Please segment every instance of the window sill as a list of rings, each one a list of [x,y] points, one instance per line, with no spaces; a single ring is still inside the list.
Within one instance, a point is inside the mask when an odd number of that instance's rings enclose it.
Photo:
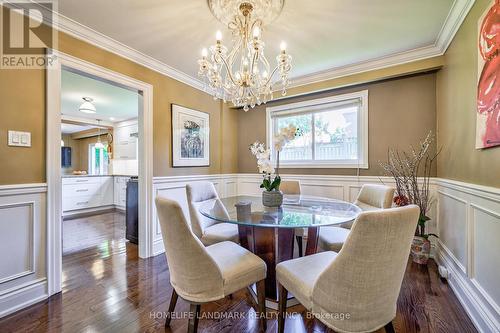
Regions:
[[[308,169],[311,168],[316,168],[314,169],[322,168],[329,169],[327,168],[344,169],[368,169],[369,167],[368,163],[359,163],[361,164],[353,163],[344,164],[324,163],[284,163],[286,164],[280,163],[279,169],[302,168]]]

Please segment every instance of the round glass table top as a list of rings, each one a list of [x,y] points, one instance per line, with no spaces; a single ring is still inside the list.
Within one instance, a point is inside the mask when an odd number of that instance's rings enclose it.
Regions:
[[[285,195],[282,206],[278,208],[272,208],[263,206],[261,197],[253,196],[237,196],[220,199],[216,199],[203,203],[199,208],[199,212],[206,217],[221,222],[252,226],[266,227],[297,228],[317,227],[322,226],[340,224],[354,220],[362,210],[358,207],[348,202],[318,197],[301,195]]]

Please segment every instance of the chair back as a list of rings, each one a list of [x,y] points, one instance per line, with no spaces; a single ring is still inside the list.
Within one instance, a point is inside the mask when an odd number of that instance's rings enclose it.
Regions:
[[[189,209],[192,230],[197,237],[201,239],[204,233],[204,229],[216,223],[215,221],[204,216],[199,211],[200,207],[215,201],[219,199],[218,195],[213,183],[204,181],[202,182],[198,182],[186,185],[186,192]]]
[[[415,205],[361,213],[355,221],[347,239],[337,257],[319,277],[313,289],[313,312],[324,316],[324,321],[338,331],[359,332],[374,331],[392,321],[396,314],[396,304],[407,264],[411,245],[419,217],[419,207]],[[340,313],[349,314],[349,320],[340,320],[330,315],[332,313]]]
[[[300,183],[299,181],[282,181],[279,188],[281,192],[285,195],[299,195],[301,194],[301,190]]]
[[[200,301],[208,298],[217,293],[222,293],[223,287],[222,273],[199,239],[192,232],[185,218],[182,210],[177,202],[165,198],[157,197],[155,201],[161,229],[170,276],[170,281],[175,290],[182,298],[192,301]]]
[[[354,204],[359,206],[362,210],[369,210],[384,209],[391,208],[393,200],[394,194],[395,189],[384,185],[376,184],[364,184],[361,189]]]

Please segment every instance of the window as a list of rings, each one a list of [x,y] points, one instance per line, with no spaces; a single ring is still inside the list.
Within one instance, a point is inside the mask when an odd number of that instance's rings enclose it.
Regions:
[[[89,174],[94,175],[106,175],[108,172],[108,161],[109,159],[107,149],[107,144],[104,144],[104,148],[98,148],[93,144],[89,144],[89,156],[88,160],[89,164]]]
[[[302,131],[302,135],[286,145],[280,153],[280,167],[335,168],[368,168],[368,90],[358,92],[267,108],[267,132],[268,146],[273,148],[272,139],[277,132],[282,128],[292,124],[296,126]],[[272,155],[274,159],[277,153],[273,151]]]

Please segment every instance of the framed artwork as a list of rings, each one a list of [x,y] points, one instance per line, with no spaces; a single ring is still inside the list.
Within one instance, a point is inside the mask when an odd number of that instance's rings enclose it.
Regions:
[[[209,114],[174,104],[172,104],[172,141],[173,167],[209,166],[210,163],[209,158],[210,154],[209,150],[210,146],[209,125]]]
[[[478,24],[478,73],[477,96],[476,123],[476,149],[488,148],[500,145],[500,37],[500,0],[493,0],[480,18]]]

